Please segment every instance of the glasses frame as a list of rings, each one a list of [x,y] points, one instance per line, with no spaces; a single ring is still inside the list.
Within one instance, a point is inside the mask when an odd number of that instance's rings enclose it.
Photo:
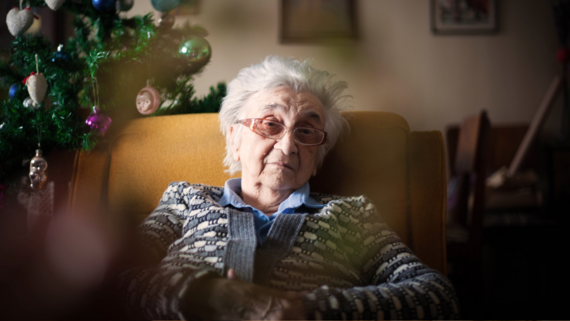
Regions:
[[[310,146],[318,146],[326,144],[327,132],[322,130],[310,127],[295,127],[291,130],[286,127],[282,124],[275,121],[271,121],[272,122],[282,126],[284,130],[282,135],[278,138],[270,137],[264,135],[257,131],[255,125],[256,121],[270,121],[264,118],[249,118],[236,121],[236,124],[241,124],[249,128],[253,132],[265,138],[272,139],[277,141],[281,139],[285,136],[287,132],[292,132],[293,136],[295,142],[301,145]],[[323,138],[321,142],[316,144],[308,144],[297,141],[296,136],[295,138],[294,132],[298,129],[309,129],[318,131],[324,134]]]

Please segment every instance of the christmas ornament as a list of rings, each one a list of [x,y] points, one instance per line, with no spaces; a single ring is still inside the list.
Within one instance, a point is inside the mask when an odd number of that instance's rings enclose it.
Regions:
[[[163,13],[161,16],[161,17],[158,22],[161,27],[169,29],[172,28],[175,22],[175,17],[167,13]]]
[[[151,86],[149,81],[147,81],[147,86],[140,90],[137,96],[136,101],[137,110],[143,115],[147,115],[151,114],[157,110],[161,103],[160,98],[160,94],[155,88]]]
[[[151,0],[151,4],[157,11],[164,12],[162,13],[171,11],[177,7],[180,3],[180,0]]]
[[[29,97],[28,97],[24,100],[23,105],[24,107],[28,108],[32,107],[33,103],[33,100]]]
[[[58,10],[65,1],[66,0],[45,0],[45,1],[49,8],[53,10],[54,11]]]
[[[204,65],[209,61],[211,54],[211,49],[210,45],[204,38],[196,36],[192,36],[182,44],[179,50],[179,53],[189,58],[191,65],[199,68]]]
[[[132,8],[134,4],[134,0],[117,0],[116,4],[117,10],[118,11],[128,11]]]
[[[47,89],[47,82],[44,75],[41,73],[39,73],[38,62],[38,58],[37,54],[35,55],[36,61],[36,68],[37,72],[31,72],[30,75],[21,82],[26,85],[31,98],[34,102],[34,103],[38,105],[42,103],[44,99]]]
[[[56,53],[55,51],[52,58],[52,62],[56,64],[61,66],[65,66],[65,63],[69,61],[71,59],[69,54],[65,51],[63,51],[63,46],[61,43],[58,47]]]
[[[96,76],[92,78],[93,97],[95,104],[93,108],[93,112],[87,117],[85,123],[89,126],[92,131],[97,131],[100,135],[104,135],[108,128],[112,124],[112,119],[106,115],[100,112],[99,107],[99,89],[97,80]]]
[[[93,106],[93,112],[86,118],[86,123],[90,128],[92,130],[98,131],[102,135],[104,135],[106,131],[111,124],[112,123],[112,119],[106,115],[100,112],[98,106]]]
[[[34,156],[30,162],[30,170],[29,175],[31,183],[30,186],[35,190],[40,190],[44,188],[47,180],[47,176],[46,172],[48,165],[47,161],[42,157],[42,150],[37,148],[36,152],[36,156]]]
[[[12,99],[16,97],[21,88],[21,85],[17,83],[16,83],[12,85],[9,90],[9,95],[10,99]]]
[[[15,7],[9,11],[7,15],[6,20],[7,25],[10,32],[13,36],[17,36],[29,29],[33,22],[34,16],[29,7],[23,10],[19,9]]]
[[[115,10],[116,8],[116,1],[118,0],[92,0],[92,3],[95,8],[96,9],[103,12],[111,12]]]
[[[31,35],[36,36],[40,34],[41,32],[42,21],[40,16],[34,14],[34,17],[32,25],[22,34],[25,35]]]
[[[29,95],[35,104],[41,104],[44,100],[47,89],[47,83],[46,79],[42,73],[38,73],[32,72],[29,76],[24,79],[22,83],[23,83],[27,86]]]
[[[32,108],[36,109],[40,107],[41,105],[36,103],[29,97],[28,97],[24,100],[23,105],[24,107],[28,108]]]

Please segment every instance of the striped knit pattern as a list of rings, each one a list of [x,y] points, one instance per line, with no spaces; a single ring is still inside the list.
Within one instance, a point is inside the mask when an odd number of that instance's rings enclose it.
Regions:
[[[303,297],[310,319],[459,319],[459,314],[455,292],[449,281],[436,271],[424,265],[383,221],[372,203],[363,196],[343,198],[329,195],[315,194],[310,195],[326,206],[314,213],[278,215],[265,241],[258,247],[255,236],[252,214],[235,209],[222,207],[217,203],[223,192],[223,188],[180,182],[170,183],[156,209],[140,226],[140,236],[146,252],[153,255],[152,264],[129,269],[122,274],[120,289],[124,296],[127,313],[134,318],[165,319],[186,319],[179,311],[179,303],[192,288],[192,282],[198,278],[224,275],[232,267],[243,280],[285,291],[309,291]]]

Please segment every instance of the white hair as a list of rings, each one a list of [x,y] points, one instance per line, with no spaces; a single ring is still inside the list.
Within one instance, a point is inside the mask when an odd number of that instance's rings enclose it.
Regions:
[[[344,104],[349,96],[342,93],[347,87],[346,81],[333,80],[334,76],[325,71],[317,70],[311,66],[311,61],[307,60],[301,62],[292,58],[273,56],[267,56],[263,62],[241,70],[235,79],[230,82],[227,87],[227,94],[223,99],[219,116],[221,130],[226,139],[226,153],[224,161],[224,165],[228,167],[227,171],[232,175],[237,172],[241,171],[241,163],[234,159],[234,146],[239,146],[241,139],[243,126],[239,126],[234,134],[230,136],[230,128],[248,112],[243,108],[249,98],[254,94],[261,91],[273,89],[282,86],[286,86],[297,92],[309,92],[315,95],[323,105],[325,112],[325,122],[324,129],[327,133],[326,143],[320,147],[317,153],[317,166],[321,166],[326,155],[334,146],[344,128],[348,128],[348,122],[341,116],[340,111],[349,108]]]

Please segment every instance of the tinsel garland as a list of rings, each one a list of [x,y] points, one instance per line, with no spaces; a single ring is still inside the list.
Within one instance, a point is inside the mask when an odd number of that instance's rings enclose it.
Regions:
[[[73,22],[75,36],[69,39],[63,50],[69,54],[69,61],[61,62],[53,61],[54,54],[50,41],[42,35],[30,35],[18,36],[12,41],[9,59],[0,62],[0,85],[6,89],[19,82],[36,69],[36,53],[38,58],[39,70],[45,75],[48,85],[47,96],[39,110],[24,107],[23,102],[28,95],[25,88],[20,90],[14,98],[0,102],[0,183],[7,185],[25,172],[25,163],[35,152],[40,134],[42,148],[47,156],[53,148],[61,150],[91,149],[108,135],[102,137],[90,131],[85,124],[85,117],[90,112],[95,100],[92,89],[92,79],[96,77],[99,84],[99,108],[113,119],[113,127],[118,128],[123,122],[143,116],[137,113],[135,106],[135,96],[150,78],[161,94],[164,104],[153,116],[187,113],[217,112],[226,89],[223,83],[211,88],[207,96],[199,99],[194,97],[193,77],[205,67],[189,64],[188,58],[178,52],[181,43],[192,36],[207,36],[205,29],[188,24],[176,29],[154,25],[152,14],[125,19],[113,12],[109,13],[97,11],[92,4],[92,0],[66,0],[60,9],[76,15]],[[30,0],[30,7],[46,7],[45,0]]]

